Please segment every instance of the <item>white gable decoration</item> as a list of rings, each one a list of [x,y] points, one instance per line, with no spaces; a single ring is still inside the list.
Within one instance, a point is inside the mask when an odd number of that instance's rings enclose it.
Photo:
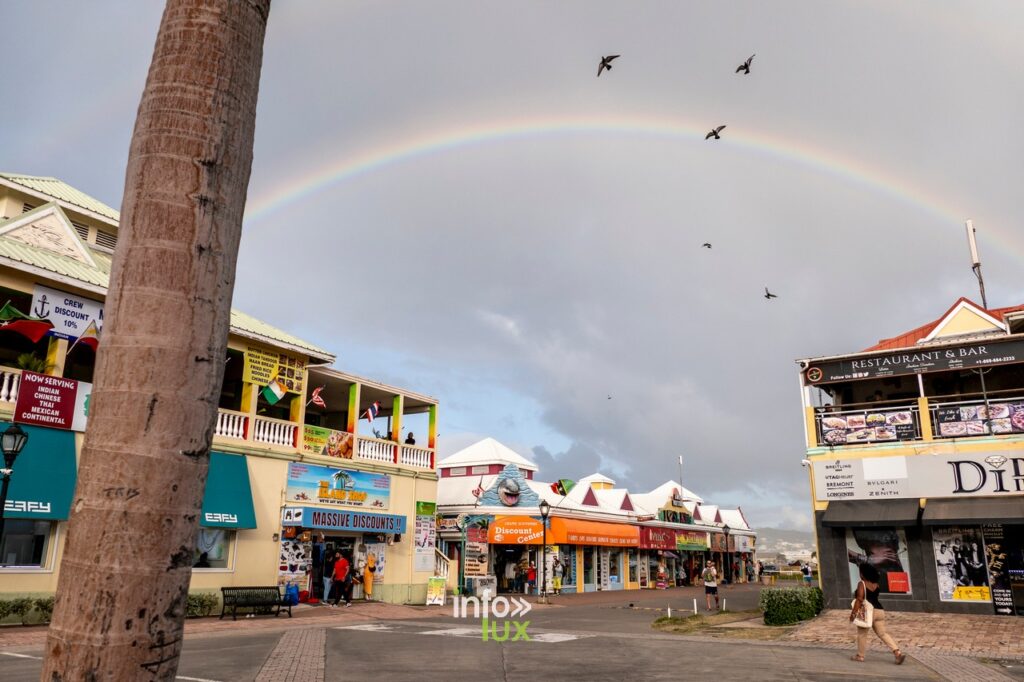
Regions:
[[[88,265],[96,268],[96,263],[89,251],[78,236],[66,214],[55,203],[51,202],[0,224],[0,235],[36,248],[44,249]]]

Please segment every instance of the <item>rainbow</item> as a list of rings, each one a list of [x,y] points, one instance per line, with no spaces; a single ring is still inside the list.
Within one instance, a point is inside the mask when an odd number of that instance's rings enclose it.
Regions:
[[[589,116],[560,116],[528,121],[498,120],[464,125],[449,129],[411,135],[392,143],[350,154],[293,178],[249,202],[246,218],[248,226],[260,222],[285,207],[313,196],[341,183],[411,160],[479,145],[508,143],[540,136],[593,135],[622,135],[664,138],[703,143],[708,126],[678,119],[637,116],[613,119]],[[909,183],[906,179],[808,145],[800,141],[762,133],[746,133],[741,130],[727,130],[722,143],[756,154],[832,176],[842,181],[911,205],[930,214],[945,225],[961,225],[966,215],[945,203],[943,199]]]

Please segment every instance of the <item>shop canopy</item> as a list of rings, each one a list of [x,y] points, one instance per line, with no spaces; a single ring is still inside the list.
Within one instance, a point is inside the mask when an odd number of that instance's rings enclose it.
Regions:
[[[217,452],[211,452],[208,473],[204,495],[200,525],[206,527],[248,529],[257,528],[246,457],[239,455],[233,455]]]
[[[922,524],[927,525],[941,525],[995,523],[1012,524],[1024,524],[1024,496],[1018,496],[995,498],[936,499],[927,501],[922,516]]]
[[[77,477],[74,432],[23,425],[21,427],[28,436],[27,442],[15,461],[12,471],[4,513],[4,518],[64,520],[68,517]],[[0,430],[6,429],[9,424],[0,422]]]
[[[554,517],[549,520],[550,529],[548,533],[548,542],[554,544],[569,544],[638,547],[640,535],[638,526]]]
[[[853,501],[831,501],[822,518],[822,525],[833,527],[871,527],[916,525],[919,511],[919,499],[910,499],[861,500]]]

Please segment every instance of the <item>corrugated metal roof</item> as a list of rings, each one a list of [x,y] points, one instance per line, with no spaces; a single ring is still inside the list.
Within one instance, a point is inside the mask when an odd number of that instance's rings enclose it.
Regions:
[[[5,257],[32,267],[39,268],[66,277],[72,278],[91,285],[106,288],[108,284],[108,273],[98,268],[94,268],[86,263],[39,248],[31,246],[15,240],[6,238],[0,238],[0,257]]]
[[[245,313],[232,309],[230,321],[232,331],[239,333],[247,333],[296,347],[307,351],[314,355],[321,356],[323,359],[333,361],[336,357],[328,351],[305,341],[272,326]]]
[[[896,336],[881,340],[876,344],[866,349],[862,352],[869,352],[883,350],[892,350],[913,347],[921,340],[926,338],[943,320],[951,312],[962,303],[967,303],[979,310],[986,312],[991,316],[1001,321],[1005,319],[1005,315],[1024,310],[1024,305],[1020,305],[986,310],[966,297],[961,297],[944,313],[936,319],[917,328]]]
[[[96,213],[119,222],[120,212],[56,178],[25,175],[21,174],[0,172],[0,177],[31,190],[45,194],[58,200]]]

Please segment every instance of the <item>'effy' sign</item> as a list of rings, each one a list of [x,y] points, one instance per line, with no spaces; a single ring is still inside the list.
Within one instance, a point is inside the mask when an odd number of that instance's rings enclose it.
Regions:
[[[1024,450],[983,453],[878,457],[858,459],[820,459],[813,462],[816,499],[820,501],[874,499],[1014,495],[1024,495]]]

